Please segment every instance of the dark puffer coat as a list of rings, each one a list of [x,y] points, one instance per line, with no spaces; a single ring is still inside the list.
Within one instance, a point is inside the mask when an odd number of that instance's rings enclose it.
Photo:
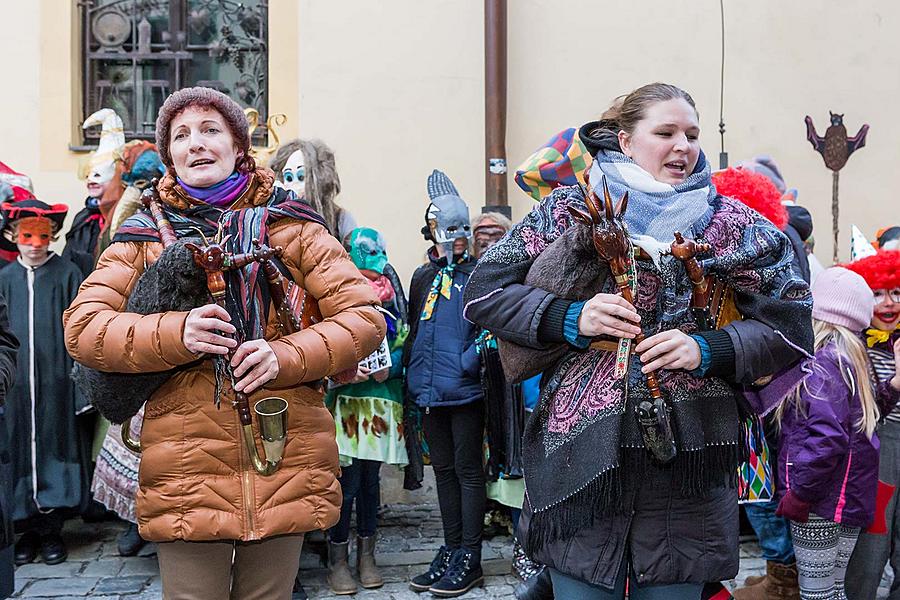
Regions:
[[[439,295],[431,320],[421,321],[420,316],[433,281],[439,270],[447,265],[446,258],[437,258],[429,253],[430,261],[417,269],[411,280],[409,309],[410,319],[410,331],[404,352],[404,361],[407,368],[407,383],[410,396],[417,405],[424,407],[461,405],[482,400],[483,396],[480,379],[480,362],[475,342],[481,329],[464,319],[462,313],[463,291],[474,266],[474,260],[468,259],[454,268],[449,300]]]
[[[10,446],[4,421],[5,417],[5,397],[14,380],[16,369],[16,356],[19,344],[10,327],[5,299],[0,298],[0,598],[10,597],[14,590],[13,573],[14,569],[13,552],[14,539],[12,505],[13,501],[13,472],[11,460]]]

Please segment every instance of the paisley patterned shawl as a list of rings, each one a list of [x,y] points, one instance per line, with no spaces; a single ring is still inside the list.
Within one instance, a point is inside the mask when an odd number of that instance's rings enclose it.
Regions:
[[[623,487],[639,481],[648,461],[634,412],[637,403],[650,396],[637,357],[632,356],[628,375],[622,379],[613,378],[615,354],[599,350],[576,351],[570,348],[558,362],[535,366],[544,373],[540,404],[526,426],[524,441],[526,488],[533,513],[527,542],[530,552],[551,540],[563,537],[588,524],[597,515],[625,508],[618,505]],[[769,222],[739,202],[716,195],[709,217],[696,222],[691,235],[712,244],[711,254],[702,256],[709,272],[729,284],[740,301],[744,317],[763,321],[795,347],[807,347],[806,332],[802,325],[811,308],[808,286],[792,272],[790,242]],[[719,378],[697,378],[683,371],[662,371],[658,377],[672,409],[672,420],[679,452],[673,465],[686,493],[700,495],[733,480],[744,449],[735,389]],[[583,191],[578,187],[559,188],[531,211],[506,237],[488,251],[477,268],[487,270],[471,280],[469,298],[482,298],[494,293],[491,282],[521,281],[571,299],[586,299],[599,292],[616,292],[605,265],[580,273],[596,280],[596,286],[576,298],[555,287],[576,275],[561,273],[556,282],[527,282],[529,269],[543,259],[563,264],[552,256],[554,245],[575,226],[568,210],[569,205],[585,210]],[[650,261],[637,261],[637,308],[647,335],[676,327],[688,333],[697,331],[690,306],[691,286],[681,263],[665,256],[658,265]],[[535,351],[535,355],[560,356],[551,352]]]

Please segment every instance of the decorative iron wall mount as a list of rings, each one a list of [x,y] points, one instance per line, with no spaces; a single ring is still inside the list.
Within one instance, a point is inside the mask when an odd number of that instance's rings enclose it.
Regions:
[[[112,108],[123,118],[126,139],[153,139],[156,115],[161,104],[172,91],[192,85],[212,87],[228,94],[243,106],[257,110],[264,124],[268,114],[268,0],[85,0],[80,2],[82,23],[83,97],[83,118],[102,108]],[[85,144],[97,143],[98,132],[85,132]],[[265,144],[265,131],[259,131],[255,141]]]

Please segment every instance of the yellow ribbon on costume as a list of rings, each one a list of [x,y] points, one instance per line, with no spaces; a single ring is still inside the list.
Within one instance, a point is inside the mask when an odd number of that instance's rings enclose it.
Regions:
[[[866,341],[869,348],[873,348],[875,344],[887,342],[893,331],[886,331],[874,328],[869,328],[866,332],[867,337]]]

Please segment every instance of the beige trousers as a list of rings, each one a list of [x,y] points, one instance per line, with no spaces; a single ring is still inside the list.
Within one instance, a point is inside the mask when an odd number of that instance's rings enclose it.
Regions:
[[[164,600],[290,600],[294,578],[297,571],[304,536],[300,534],[278,536],[254,542],[226,541],[194,542],[176,541],[157,544]]]

